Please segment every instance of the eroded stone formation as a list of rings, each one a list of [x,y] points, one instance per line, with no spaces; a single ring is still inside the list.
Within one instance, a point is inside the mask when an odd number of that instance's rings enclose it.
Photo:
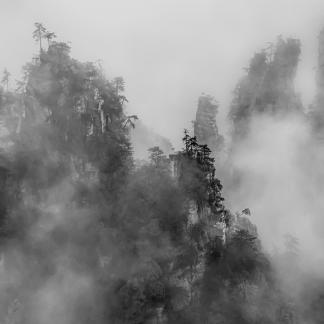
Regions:
[[[309,114],[310,120],[312,124],[312,127],[317,138],[324,139],[324,28],[320,33],[318,39],[318,65],[317,70],[316,81],[317,91],[315,101],[310,110]]]
[[[299,95],[295,92],[294,83],[296,73],[300,54],[300,41],[292,38],[286,39],[279,37],[275,45],[271,45],[268,49],[255,54],[251,61],[246,75],[239,83],[236,88],[229,115],[233,123],[233,137],[234,141],[245,136],[249,129],[249,123],[252,117],[261,114],[279,114],[302,113],[303,109]]]
[[[196,136],[198,142],[202,144],[207,144],[208,146],[215,155],[223,148],[224,144],[224,140],[223,136],[219,134],[218,128],[216,122],[216,115],[218,111],[218,103],[209,95],[204,94],[199,97],[198,102],[198,106],[196,114],[196,119],[194,122],[194,136]]]

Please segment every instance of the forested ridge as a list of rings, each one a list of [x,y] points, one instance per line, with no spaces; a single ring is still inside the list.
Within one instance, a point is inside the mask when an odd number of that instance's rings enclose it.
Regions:
[[[134,160],[129,131],[136,126],[137,115],[128,116],[125,112],[127,100],[123,77],[107,79],[99,63],[82,63],[70,56],[70,45],[56,40],[56,35],[37,22],[33,36],[40,51],[23,69],[23,77],[14,88],[8,71],[4,70],[0,92],[1,147],[0,154],[0,290],[0,323],[48,324],[115,323],[234,323],[323,323],[324,280],[319,277],[306,275],[299,267],[297,238],[287,235],[285,250],[271,256],[264,250],[255,225],[250,220],[249,206],[240,212],[228,210],[222,193],[223,187],[218,174],[220,168],[229,185],[235,186],[244,177],[231,161],[239,148],[240,142],[249,131],[250,121],[254,115],[270,114],[274,116],[297,114],[311,125],[320,120],[321,96],[316,102],[311,113],[306,114],[292,87],[301,47],[297,40],[280,38],[272,47],[254,55],[245,76],[239,83],[234,94],[229,117],[232,124],[232,137],[228,157],[223,157],[226,144],[216,125],[217,105],[209,94],[199,98],[194,133],[184,130],[183,149],[166,156],[158,145],[149,149],[149,160],[139,164]],[[318,135],[319,122],[312,128]],[[295,280],[304,283],[295,288]]]

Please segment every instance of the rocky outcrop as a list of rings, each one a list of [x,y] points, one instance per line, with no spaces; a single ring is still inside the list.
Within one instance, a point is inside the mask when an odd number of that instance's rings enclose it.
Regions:
[[[223,136],[219,134],[218,128],[216,122],[216,115],[218,111],[218,103],[211,96],[203,94],[198,100],[198,106],[196,114],[196,119],[194,122],[194,136],[196,136],[198,142],[202,144],[207,144],[211,150],[216,156],[216,153],[222,150],[224,145],[224,140]]]
[[[310,110],[309,114],[308,114],[315,136],[323,141],[324,139],[324,28],[320,33],[318,39],[319,42],[318,47],[318,62],[316,83],[317,87],[317,91],[315,101]]]
[[[300,52],[300,41],[292,38],[286,39],[279,37],[276,44],[271,44],[268,49],[254,55],[247,70],[247,74],[239,83],[235,91],[235,95],[232,102],[229,116],[233,123],[233,140],[240,139],[246,135],[249,129],[249,122],[252,117],[258,114],[277,114],[302,113],[303,109],[299,95],[295,92],[294,85],[294,81],[298,64]]]

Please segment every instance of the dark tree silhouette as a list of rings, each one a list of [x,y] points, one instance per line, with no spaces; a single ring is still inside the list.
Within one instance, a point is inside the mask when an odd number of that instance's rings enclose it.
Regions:
[[[35,40],[35,41],[39,43],[39,48],[40,54],[42,51],[42,39],[45,37],[46,33],[46,29],[43,25],[42,23],[36,22],[34,25],[36,28],[33,33],[33,37]]]
[[[55,33],[54,32],[50,32],[48,31],[44,34],[44,38],[46,38],[48,43],[48,48],[50,45],[52,40],[57,37]]]

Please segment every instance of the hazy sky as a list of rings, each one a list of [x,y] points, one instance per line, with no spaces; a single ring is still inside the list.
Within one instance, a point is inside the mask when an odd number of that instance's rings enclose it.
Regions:
[[[126,95],[129,99],[128,112],[136,113],[152,128],[176,142],[181,138],[183,127],[190,127],[190,121],[194,119],[198,96],[203,92],[209,93],[217,98],[221,104],[220,111],[221,118],[225,115],[232,91],[253,53],[266,46],[266,42],[273,41],[279,35],[296,37],[302,40],[302,57],[296,87],[301,92],[306,103],[311,101],[314,91],[314,79],[317,51],[317,34],[324,25],[324,0],[125,0],[0,0],[0,37],[2,44],[0,55],[0,71],[6,67],[17,78],[21,67],[38,49],[31,36],[36,21],[42,22],[50,30],[55,32],[61,41],[72,41],[72,55],[79,60],[85,61],[101,59],[108,77],[123,76],[126,82]]]

